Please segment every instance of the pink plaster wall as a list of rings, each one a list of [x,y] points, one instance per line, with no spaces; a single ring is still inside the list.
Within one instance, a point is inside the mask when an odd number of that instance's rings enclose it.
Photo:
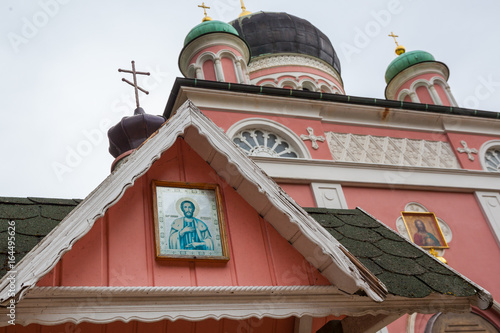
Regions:
[[[463,168],[473,170],[483,170],[482,166],[480,161],[479,152],[482,146],[489,141],[494,140],[500,140],[500,136],[488,136],[468,134],[458,133],[448,133],[449,140],[454,152]],[[474,161],[471,161],[466,153],[459,153],[456,148],[464,148],[460,141],[464,140],[466,143],[468,148],[474,148],[478,150],[478,154],[472,154]]]
[[[417,202],[425,206],[429,211],[434,212],[436,216],[444,220],[452,230],[453,238],[449,244],[450,248],[445,250],[445,256],[450,266],[487,290],[496,298],[500,297],[500,286],[496,277],[500,276],[500,265],[491,264],[500,262],[500,249],[497,245],[494,238],[473,194],[469,193],[436,192],[426,191],[397,190],[354,187],[343,186],[345,196],[350,208],[360,207],[383,222],[391,228],[396,229],[395,223],[408,202]],[[374,200],[374,198],[383,198],[383,200]]]
[[[223,50],[228,50],[234,53],[237,57],[242,57],[242,54],[237,50],[231,47],[224,45],[214,45],[216,46],[212,46],[205,48],[199,52],[195,55],[194,55],[189,64],[193,64],[197,62],[198,57],[204,53],[209,52],[216,54],[220,51]]]
[[[226,58],[228,57],[223,57],[221,60],[225,81],[226,82],[234,83],[238,83],[238,82],[235,70],[235,66],[232,59]]]
[[[162,155],[144,176],[138,179],[132,187],[127,189],[120,201],[110,208],[103,218],[99,219],[89,233],[76,243],[73,249],[63,256],[60,264],[36,285],[41,286],[204,286],[227,285],[243,286],[252,285],[329,285],[328,281],[314,268],[267,222],[212,170],[210,166],[195,153],[182,139],[178,139],[175,145]],[[221,186],[223,196],[230,255],[230,261],[226,263],[194,262],[184,261],[159,261],[155,259],[153,233],[151,180],[215,183]]]
[[[202,110],[214,123],[225,131],[227,131],[232,125],[241,120],[251,118],[263,118],[275,121],[287,127],[300,137],[301,134],[308,135],[307,128],[309,127],[313,128],[315,136],[325,136],[322,123],[317,120],[313,120],[305,118],[297,118],[284,116],[250,115],[245,113],[210,110]],[[304,141],[313,159],[326,160],[331,160],[332,157],[326,142],[318,142],[319,148],[316,150],[312,148],[311,141]],[[288,110],[284,109],[282,113],[286,114]]]
[[[203,64],[203,66],[202,67],[205,80],[217,81],[216,80],[215,65],[213,61],[211,60],[206,60]]]
[[[451,102],[446,93],[444,89],[441,85],[440,83],[436,82],[434,86],[435,86],[436,91],[440,98],[444,106],[451,106]]]
[[[420,101],[420,103],[425,104],[435,104],[434,100],[433,100],[427,87],[425,86],[418,86],[416,89],[416,93]]]

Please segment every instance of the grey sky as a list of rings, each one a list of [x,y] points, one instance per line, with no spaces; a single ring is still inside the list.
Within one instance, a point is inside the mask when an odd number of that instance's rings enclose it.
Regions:
[[[151,91],[149,96],[141,94],[141,104],[149,114],[162,114],[175,77],[181,76],[177,64],[184,37],[202,19],[202,10],[196,7],[202,1],[114,0],[103,1],[87,0],[4,0],[1,7],[2,15],[0,26],[2,113],[0,132],[3,147],[0,168],[0,196],[30,196],[84,198],[108,175],[113,158],[108,153],[107,128],[134,111],[133,88],[120,81],[124,75],[116,69],[130,67],[130,61],[135,59],[138,70],[152,72],[153,76],[140,84]],[[497,42],[500,35],[500,2],[492,0],[472,2],[444,0],[338,1],[278,1],[248,0],[244,3],[250,11],[283,11],[309,20],[330,38],[340,58],[345,89],[348,95],[384,98],[384,72],[394,56],[395,43],[387,36],[392,30],[400,36],[399,41],[408,51],[420,49],[430,52],[438,60],[447,64],[451,73],[449,83],[456,99],[461,106],[498,111],[500,103],[500,73]],[[211,18],[228,22],[240,14],[240,2],[232,0],[206,0]]]

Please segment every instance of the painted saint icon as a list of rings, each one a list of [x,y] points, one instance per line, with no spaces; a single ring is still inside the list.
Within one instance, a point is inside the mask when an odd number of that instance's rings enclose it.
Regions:
[[[172,223],[169,236],[169,248],[172,249],[195,250],[214,250],[214,243],[207,225],[201,220],[194,217],[196,206],[191,200],[185,200],[180,203],[180,208],[184,216],[180,218],[175,219]]]

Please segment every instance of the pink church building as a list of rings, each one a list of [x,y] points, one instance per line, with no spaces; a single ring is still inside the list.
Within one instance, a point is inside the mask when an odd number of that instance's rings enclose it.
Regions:
[[[188,32],[179,56],[179,67],[184,77],[176,79],[162,115],[153,117],[140,108],[109,130],[110,152],[115,158],[110,176],[83,200],[36,198],[0,198],[1,235],[7,239],[10,223],[15,221],[17,242],[23,245],[13,267],[7,244],[0,254],[5,265],[0,272],[0,332],[198,332],[363,333],[500,332],[500,323],[500,213],[500,113],[459,108],[447,82],[450,69],[427,52],[398,50],[398,56],[387,66],[385,100],[351,96],[344,90],[340,61],[329,38],[309,21],[286,13],[246,12],[230,23],[206,19]]]

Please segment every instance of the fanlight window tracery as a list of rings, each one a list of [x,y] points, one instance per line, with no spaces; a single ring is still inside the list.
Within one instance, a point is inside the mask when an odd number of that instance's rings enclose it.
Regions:
[[[233,142],[240,147],[250,156],[275,157],[294,158],[298,158],[298,154],[286,140],[276,134],[266,130],[260,129],[244,129],[236,134],[233,138]]]
[[[487,150],[484,156],[484,166],[485,164],[487,170],[491,172],[500,172],[500,146],[495,146]]]

